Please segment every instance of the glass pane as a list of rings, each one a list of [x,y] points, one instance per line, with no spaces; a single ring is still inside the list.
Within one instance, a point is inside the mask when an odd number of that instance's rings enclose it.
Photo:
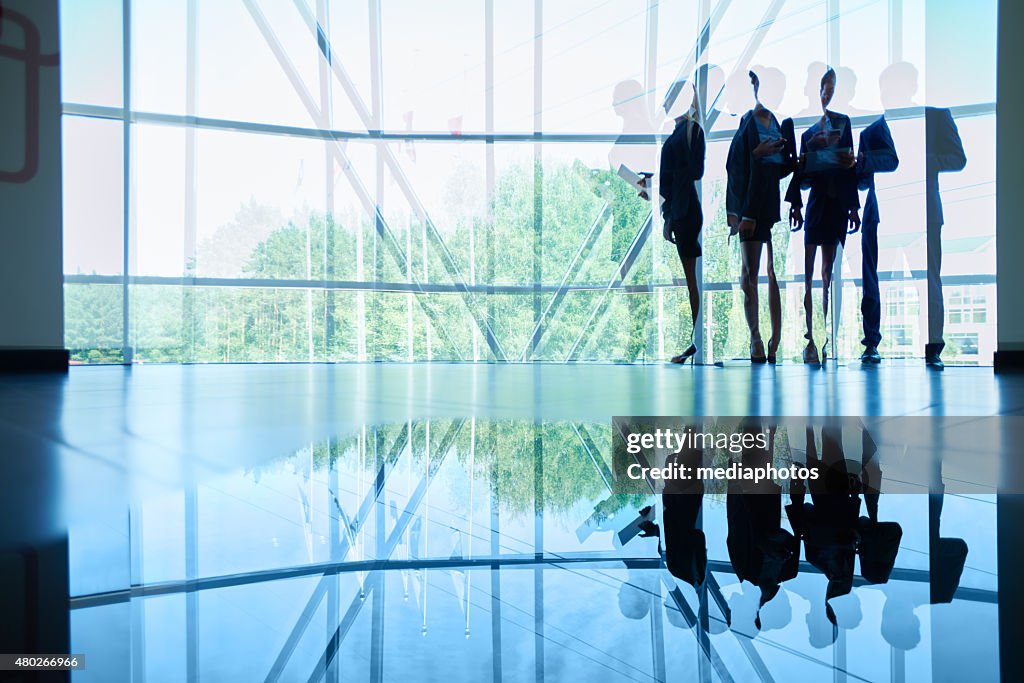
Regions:
[[[553,132],[651,133],[653,129],[654,93],[644,86],[644,45],[648,11],[646,5],[626,0],[615,0],[595,5],[585,0],[574,0],[554,3],[544,3],[543,36],[543,106],[541,114],[543,130]]]
[[[64,346],[71,352],[71,363],[123,363],[123,288],[121,284],[92,284],[66,283],[64,287]]]
[[[391,130],[439,131],[456,133],[484,130],[484,5],[474,0],[459,0],[445,3],[443,11],[434,6],[411,0],[384,2],[381,7],[384,29],[382,33],[382,65],[384,75],[384,128]]]
[[[122,145],[123,123],[116,121],[69,116],[63,118],[62,163],[64,262],[64,274],[117,275],[123,273],[123,163]]]
[[[61,97],[64,102],[122,107],[122,0],[73,0],[60,3],[61,45]]]
[[[158,0],[132,0],[131,5],[132,33],[131,53],[132,85],[130,106],[137,111],[177,114],[187,114],[186,110],[187,12],[188,2],[169,3]]]

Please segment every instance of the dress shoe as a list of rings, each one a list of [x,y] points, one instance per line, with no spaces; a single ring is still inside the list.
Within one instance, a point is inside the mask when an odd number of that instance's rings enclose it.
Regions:
[[[872,345],[866,347],[860,358],[861,362],[867,364],[879,364],[881,361],[881,357],[876,346]]]
[[[944,370],[944,364],[940,357],[938,353],[928,353],[925,358],[926,366],[935,370]]]

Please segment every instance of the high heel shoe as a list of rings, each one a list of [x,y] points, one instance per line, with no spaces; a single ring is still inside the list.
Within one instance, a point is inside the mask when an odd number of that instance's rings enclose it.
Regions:
[[[750,348],[750,359],[753,364],[765,364],[767,361],[767,357],[765,354],[764,345],[762,341],[759,339],[751,343]]]
[[[676,364],[684,364],[692,358],[695,365],[695,356],[697,353],[697,348],[692,343],[687,349],[680,354],[671,358],[669,362]]]
[[[774,338],[771,338],[768,343],[768,350],[766,358],[768,364],[775,365],[777,362],[777,351],[778,345]]]
[[[809,341],[808,345],[804,348],[802,355],[803,362],[806,364],[813,364],[820,365],[821,361],[818,354],[818,350],[813,341]]]

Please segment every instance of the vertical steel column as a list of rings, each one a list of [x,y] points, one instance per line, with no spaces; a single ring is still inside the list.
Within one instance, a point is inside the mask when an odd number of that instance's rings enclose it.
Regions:
[[[380,259],[382,247],[379,236],[382,232],[384,193],[384,176],[385,162],[381,147],[387,143],[378,140],[375,147],[376,173],[375,204],[377,209],[374,213],[375,229],[373,233],[373,300],[372,327],[373,341],[372,361],[381,361],[378,340],[381,324],[377,287],[382,277]],[[382,121],[383,100],[381,26],[381,0],[369,0],[371,95],[371,116],[373,129],[379,131],[383,128]]]
[[[647,8],[645,26],[645,43],[643,73],[646,109],[649,116],[656,106],[658,30],[658,10],[659,0],[647,0]],[[645,344],[645,362],[652,357],[660,358],[661,345],[653,342],[662,339],[662,307],[653,305],[655,297],[660,303],[664,289],[658,288],[656,292],[652,290],[647,295],[651,298],[646,326],[649,330]],[[659,255],[663,249],[663,241],[655,239],[651,242],[650,261],[650,274],[647,284],[653,284]],[[658,198],[651,187],[651,208],[656,220],[658,213]],[[651,326],[652,318],[656,324]],[[651,168],[652,172],[658,169]]]
[[[331,143],[324,142],[325,207],[324,224],[324,259],[322,277],[325,282],[335,280],[334,257],[334,216],[335,206],[334,173],[335,156]],[[319,127],[325,130],[333,129],[333,115],[332,76],[327,56],[319,47],[319,34],[317,43],[314,47],[317,53],[321,119]],[[335,329],[334,309],[335,303],[335,291],[330,288],[325,288],[325,319],[323,360],[334,360],[332,353]],[[328,0],[316,0],[317,22],[329,45],[331,26]]]
[[[539,324],[542,310],[540,289],[543,276],[543,190],[544,176],[543,172],[542,143],[536,141],[533,146],[534,215],[533,256],[533,326]],[[543,0],[535,0],[534,5],[534,97],[533,101],[534,107],[533,123],[535,135],[541,136],[543,128]],[[530,351],[536,351],[535,341]]]
[[[494,141],[493,135],[495,126],[494,117],[494,101],[495,39],[494,0],[485,0],[485,131],[488,135],[485,148],[486,256],[486,270],[485,274],[487,306],[486,311],[488,329],[494,324],[495,312],[493,285],[495,280],[494,195],[496,176]],[[488,358],[488,362],[497,362],[492,353]]]
[[[492,680],[496,683],[500,683],[502,679],[501,600],[501,571],[499,563],[493,563],[490,571],[491,597],[491,635],[492,657]],[[500,510],[496,499],[498,478],[497,457],[492,457],[492,461],[490,473],[491,481],[489,500],[490,504],[490,554],[492,558],[498,558],[501,553],[500,538]],[[488,422],[488,429],[490,436],[488,443],[488,451],[495,455],[495,435],[496,429],[493,422]],[[488,0],[488,5],[492,5],[492,0]]]
[[[702,32],[696,47],[697,52],[694,58],[697,65],[696,75],[699,101],[702,111],[700,117],[701,124],[705,129],[706,140],[710,133],[707,129],[709,125],[707,70],[699,68],[702,62],[709,64],[708,55],[710,36],[714,29],[711,25],[711,0],[701,0],[698,5],[697,26],[704,26],[706,21],[709,29]],[[704,335],[705,318],[703,257],[696,259],[696,277],[700,294],[701,304],[699,308],[692,335],[697,348],[697,354],[694,362],[700,364],[705,363],[705,347],[710,344],[713,338],[711,334]],[[703,204],[703,178],[697,184],[698,200]],[[703,244],[703,230],[698,237],[699,243]],[[710,293],[707,298],[710,305]]]
[[[534,491],[535,495],[534,558],[539,561],[543,559],[544,553],[543,515],[544,511],[543,425],[542,418],[534,417]],[[534,569],[534,638],[535,674],[537,683],[542,683],[545,679],[544,595],[544,569],[542,564],[535,564]],[[535,396],[539,386],[535,378]]]
[[[130,628],[131,658],[130,662],[131,680],[136,681],[144,680],[146,656],[145,639],[145,611],[146,603],[145,599],[131,599],[129,603],[130,609]],[[128,535],[130,571],[128,585],[142,585],[144,581],[142,542],[143,529],[141,506],[130,503],[128,509]]]
[[[903,42],[902,38],[903,28],[903,0],[888,0],[889,15],[888,36],[889,40],[888,44],[889,56],[888,62],[891,64],[903,60]]]
[[[184,492],[185,579],[194,580],[198,578],[198,541],[197,536],[198,514],[197,484],[189,471]],[[186,612],[186,666],[187,680],[196,681],[199,677],[198,601],[199,593],[195,591],[188,591],[185,596]]]
[[[383,680],[384,652],[384,615],[387,574],[383,572],[378,572],[377,590],[373,593],[373,607],[370,638],[371,642],[370,680],[377,683]],[[384,499],[384,480],[377,478],[373,494],[375,503],[374,513],[375,517],[375,558],[382,558],[388,556],[386,528],[386,509]],[[374,471],[381,471],[385,465],[380,431],[375,427],[372,431],[372,444],[374,459]]]
[[[196,275],[197,191],[197,129],[193,126],[185,126],[184,187],[184,216],[183,255],[184,274]],[[193,117],[197,115],[197,35],[198,7],[197,0],[188,0],[186,7],[186,39],[185,114]],[[194,302],[194,288],[187,284],[182,290],[182,332],[186,346],[182,360],[189,361],[195,359]]]
[[[832,358],[838,360],[837,351],[842,309],[842,293],[843,289],[842,270],[844,255],[844,249],[841,243],[836,250],[833,263],[831,288],[830,295],[831,319],[823,321],[828,327],[826,331],[829,337],[831,347],[829,351]],[[841,61],[840,40],[841,13],[840,8],[840,0],[827,0],[826,6],[827,38],[827,56],[828,64],[834,68],[838,67]]]
[[[133,356],[130,337],[129,277],[132,263],[130,258],[131,248],[131,144],[130,114],[131,108],[131,61],[132,57],[131,44],[132,27],[131,16],[131,0],[122,0],[122,194],[122,359],[124,364],[132,364]]]

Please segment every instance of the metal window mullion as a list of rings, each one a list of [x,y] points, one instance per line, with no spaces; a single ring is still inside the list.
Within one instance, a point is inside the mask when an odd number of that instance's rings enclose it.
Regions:
[[[705,291],[703,258],[697,258],[695,273],[699,293],[699,300],[700,304],[697,317],[691,335],[697,347],[696,363],[701,364],[705,362],[705,348],[711,341],[713,335],[704,336],[705,314]],[[707,69],[698,68],[696,74],[699,101],[703,110],[702,120],[706,138],[709,134],[708,127],[708,94]],[[709,24],[709,31],[703,34],[701,42],[698,46],[697,60],[710,64],[707,55],[709,48],[710,28]],[[698,6],[698,26],[710,21],[710,0],[701,0]],[[703,178],[697,182],[698,201],[703,204],[704,196]],[[699,244],[703,245],[703,231],[698,237]],[[715,92],[716,102],[720,94]]]
[[[543,150],[542,143],[536,141],[533,145],[533,229],[533,250],[532,259],[533,271],[532,276],[534,288],[532,302],[534,327],[539,324],[542,315],[541,298],[539,288],[543,281],[543,185],[544,181],[543,168]],[[535,0],[534,5],[533,73],[534,77],[533,90],[533,124],[535,136],[541,136],[543,129],[543,0]]]
[[[323,249],[322,277],[325,282],[334,278],[334,221],[335,203],[334,180],[334,155],[329,144],[324,143],[325,210]],[[327,130],[333,128],[333,106],[332,79],[326,55],[321,54],[318,44],[315,48],[317,58],[320,93],[321,128]],[[334,313],[335,293],[329,289],[324,292],[324,337],[323,344],[325,360],[333,360],[332,349],[334,343],[335,325]],[[328,0],[316,0],[317,21],[329,39],[331,26]]]
[[[654,103],[656,99],[657,79],[658,17],[658,0],[648,0],[645,21],[645,41],[643,59],[644,90],[647,94],[646,98],[648,115],[653,114]],[[647,362],[650,356],[656,356],[657,345],[652,346],[652,340],[661,338],[663,321],[656,308],[652,305],[653,301],[649,301],[647,318],[645,322],[644,361]],[[654,240],[650,252],[650,280],[654,279],[659,255],[662,251],[660,242]],[[658,197],[652,193],[650,199],[655,210],[657,209]]]
[[[130,164],[131,146],[130,112],[131,108],[131,0],[122,0],[122,107],[121,111],[122,127],[122,286],[122,361],[126,364],[132,363],[132,352],[130,336],[130,324],[129,279],[131,264],[130,254],[131,248],[130,234],[131,230],[131,168]]]
[[[494,198],[496,178],[495,145],[494,138],[490,137],[485,143],[485,154],[486,240],[486,262],[485,281],[488,286],[492,286],[495,279],[495,225]],[[489,134],[494,132],[495,125],[494,116],[495,27],[494,0],[486,0],[485,5],[485,132]],[[487,328],[491,329],[495,320],[495,307],[493,289],[488,289],[486,295],[487,304],[485,313],[487,320]],[[493,353],[488,356],[488,362],[492,363],[498,360]],[[500,659],[500,651],[493,656]]]
[[[889,38],[888,47],[889,51],[888,58],[888,63],[892,64],[903,60],[903,0],[888,0],[889,20],[888,24]]]
[[[380,0],[368,0],[370,55],[371,112],[371,129],[378,130],[382,129],[383,113],[382,49],[382,17]],[[375,146],[375,188],[374,201],[376,209],[374,213],[375,229],[373,233],[372,255],[373,261],[373,281],[378,282],[381,278],[381,251],[380,236],[382,232],[384,193],[384,143],[378,142]],[[381,317],[379,295],[375,292],[372,301],[372,361],[381,361],[380,347]]]
[[[185,138],[184,179],[184,213],[183,258],[184,274],[188,274],[192,263],[191,275],[196,276],[196,269],[197,199],[197,129],[193,126],[186,126],[184,132]],[[197,0],[188,0],[186,8],[186,61],[185,84],[185,112],[187,116],[195,116],[197,112],[197,41],[198,5]],[[189,345],[186,356],[182,360],[190,361],[195,359],[194,301],[193,295],[194,288],[189,286],[182,290],[182,330],[187,332],[187,338]]]

